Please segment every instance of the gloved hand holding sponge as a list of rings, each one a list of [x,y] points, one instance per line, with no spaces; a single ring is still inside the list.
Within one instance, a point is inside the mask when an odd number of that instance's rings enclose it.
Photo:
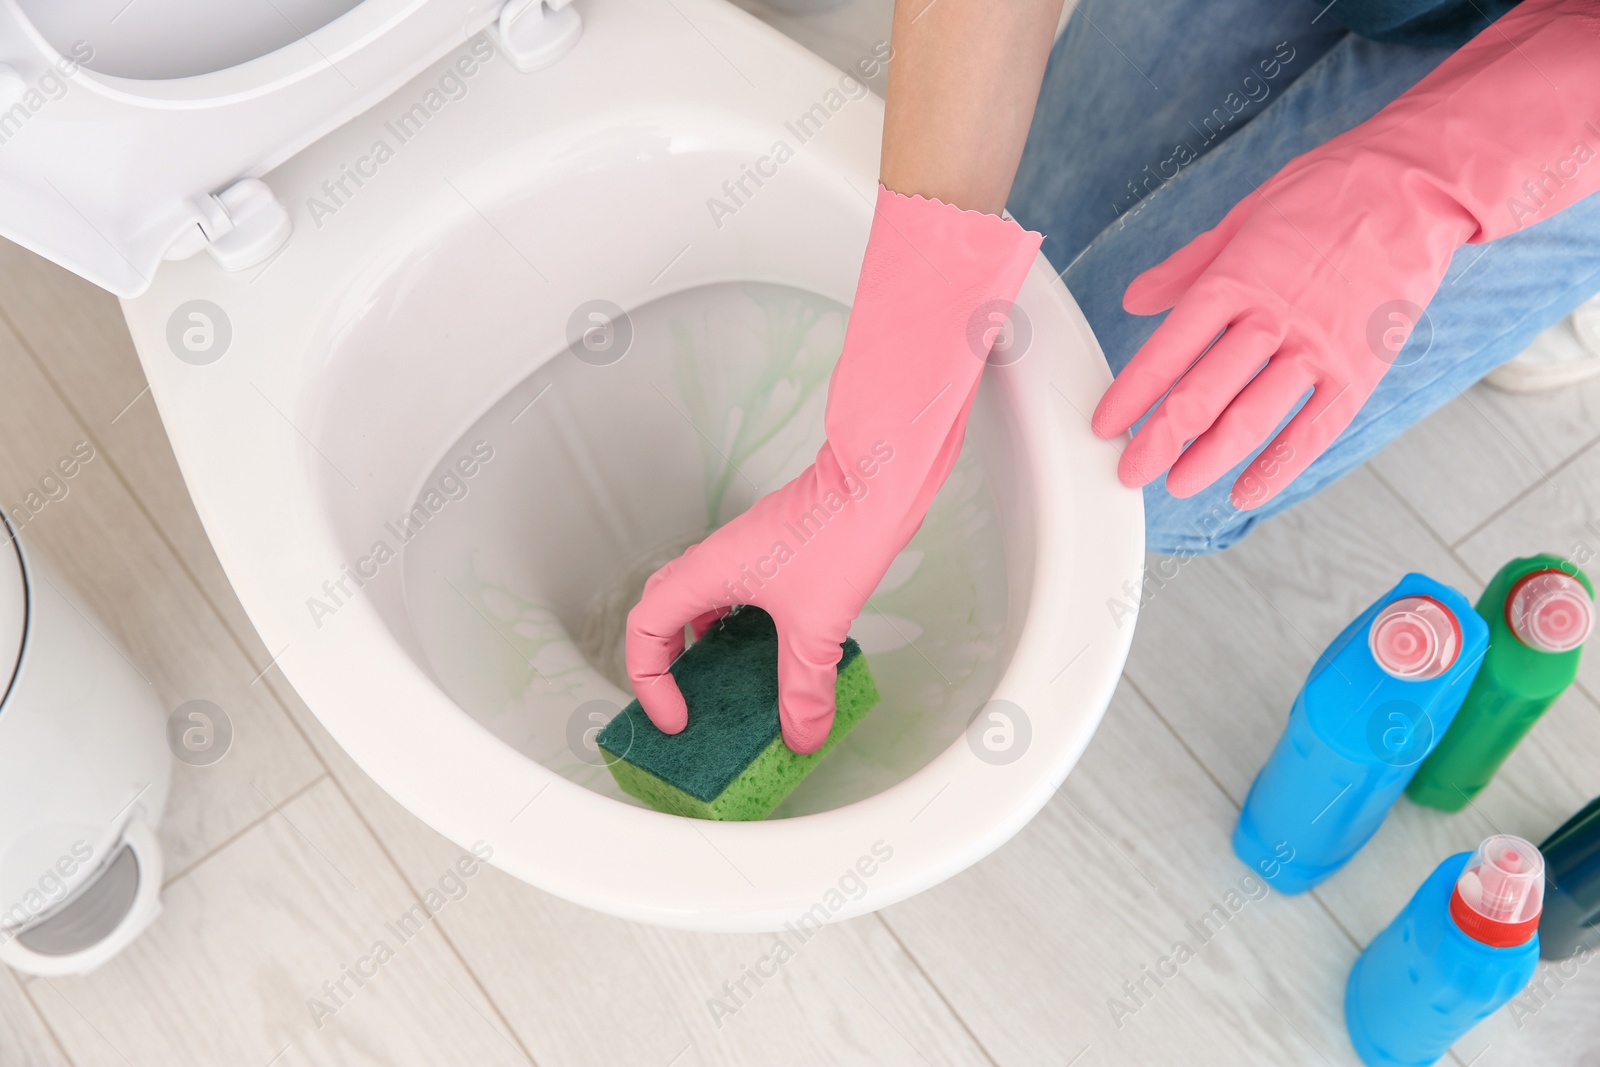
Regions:
[[[776,622],[778,697],[783,739],[795,753],[813,753],[825,743],[833,724],[835,676],[848,629],[900,550],[910,541],[959,454],[968,414],[988,353],[968,341],[969,321],[986,306],[1010,307],[1043,239],[1012,221],[881,188],[840,358],[831,378],[825,414],[826,439],[812,466],[652,575],[627,621],[627,672],[649,720],[669,735],[683,731],[690,713],[668,668],[685,649],[684,626],[696,621],[698,631],[733,605],[756,605]]]
[[[706,818],[763,818],[808,771],[820,749],[843,734],[877,696],[848,630],[894,559],[911,539],[961,450],[966,422],[989,353],[988,336],[972,327],[1008,311],[1037,253],[1042,237],[1003,218],[881,188],[841,356],[831,379],[825,415],[827,438],[811,467],[652,575],[627,621],[627,668],[638,700],[598,738],[622,787],[659,809]],[[771,622],[722,618],[742,604],[763,610]],[[685,626],[699,639],[714,625],[722,629],[685,655]],[[835,726],[836,696],[848,691],[848,714]],[[675,672],[702,697],[691,710]],[[662,744],[688,727],[688,743]],[[717,717],[696,730],[695,715]],[[708,674],[731,674],[719,686]]]

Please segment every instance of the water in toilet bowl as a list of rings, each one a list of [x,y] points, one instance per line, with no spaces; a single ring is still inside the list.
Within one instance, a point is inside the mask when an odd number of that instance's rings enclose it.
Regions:
[[[809,292],[765,283],[726,283],[690,289],[634,309],[609,328],[609,352],[577,346],[554,355],[478,420],[422,483],[436,486],[462,453],[491,451],[458,500],[450,501],[403,550],[406,606],[436,681],[457,703],[507,743],[578,784],[628,803],[594,749],[593,734],[631,698],[622,666],[623,622],[650,572],[805,468],[821,442],[827,381],[842,344],[847,308]],[[994,688],[1005,655],[1007,592],[1002,536],[979,460],[969,443],[915,538],[897,560],[851,631],[870,658],[884,701],[774,814],[777,818],[827,810],[868,797],[912,774],[956,740]]]

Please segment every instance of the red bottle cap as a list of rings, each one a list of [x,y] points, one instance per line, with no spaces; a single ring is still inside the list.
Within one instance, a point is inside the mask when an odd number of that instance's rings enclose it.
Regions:
[[[1524,944],[1536,934],[1542,906],[1544,878],[1544,860],[1537,847],[1522,838],[1511,835],[1495,835],[1480,843],[1459,877],[1450,901],[1450,913],[1457,926],[1468,936],[1491,947],[1512,947]]]
[[[1549,569],[1527,574],[1515,584],[1507,598],[1505,608],[1508,626],[1523,644],[1542,652],[1563,653],[1578,648],[1587,640],[1595,625],[1595,607],[1587,589],[1578,578],[1561,570]]]
[[[1369,631],[1369,647],[1378,665],[1391,676],[1409,681],[1422,681],[1438,677],[1450,669],[1458,657],[1462,642],[1459,622],[1448,608],[1430,596],[1403,597],[1385,606],[1374,619]]]

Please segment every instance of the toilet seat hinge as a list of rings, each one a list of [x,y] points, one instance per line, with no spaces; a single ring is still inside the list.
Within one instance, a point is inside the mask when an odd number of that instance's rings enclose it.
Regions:
[[[494,24],[495,35],[501,48],[519,71],[528,73],[553,64],[571,50],[581,34],[582,22],[577,10],[569,5],[572,0],[506,0]]]
[[[287,210],[263,181],[247,177],[216,193],[194,198],[189,202],[197,217],[194,226],[187,230],[170,245],[164,258],[171,260],[188,258],[204,248],[225,271],[239,271],[262,263],[280,249],[292,232],[292,223]]]

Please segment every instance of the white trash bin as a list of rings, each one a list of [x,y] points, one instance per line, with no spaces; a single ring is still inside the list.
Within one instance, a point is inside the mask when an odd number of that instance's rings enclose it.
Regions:
[[[0,545],[0,834],[0,961],[20,972],[50,976],[87,973],[118,953],[158,916],[163,863],[154,832],[167,800],[172,758],[165,739],[163,707],[155,691],[63,580],[20,540],[0,515],[6,538]]]

